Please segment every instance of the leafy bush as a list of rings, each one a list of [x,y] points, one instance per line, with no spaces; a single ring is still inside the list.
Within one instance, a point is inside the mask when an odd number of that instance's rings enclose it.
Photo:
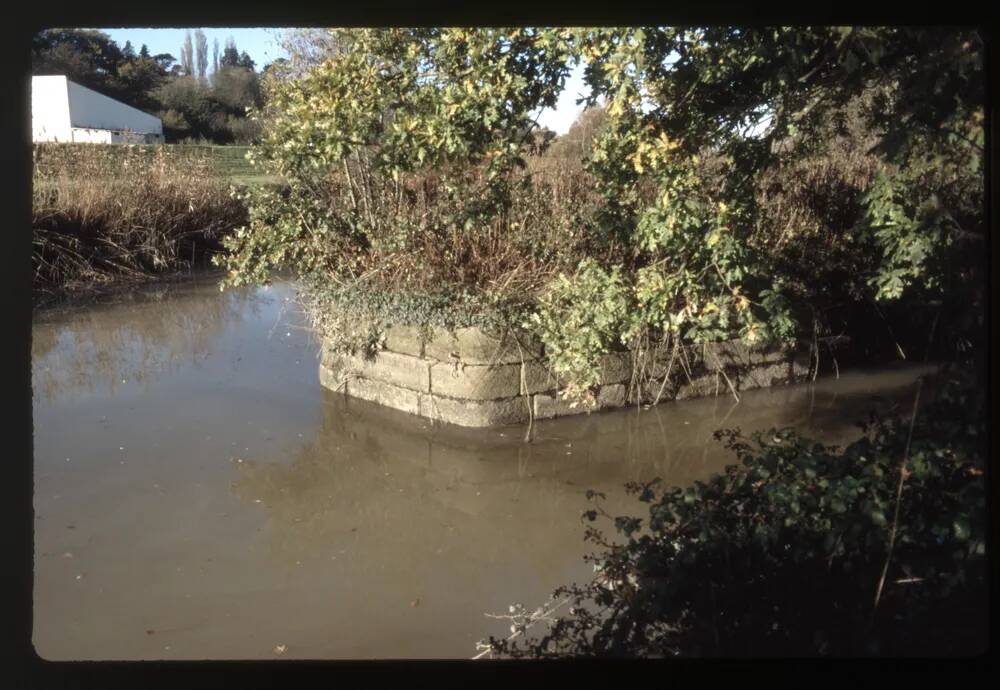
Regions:
[[[921,655],[975,654],[984,650],[986,613],[985,393],[966,369],[954,371],[945,379],[931,404],[894,414],[873,415],[862,438],[841,450],[809,441],[786,429],[754,434],[748,441],[737,431],[718,432],[741,462],[709,480],[686,488],[659,489],[656,482],[628,485],[628,490],[649,506],[647,519],[623,515],[612,519],[625,541],[614,544],[592,526],[586,536],[605,550],[589,557],[599,574],[593,583],[559,588],[552,597],[570,605],[568,615],[557,617],[545,633],[526,641],[489,639],[492,653],[510,657],[598,656]],[[537,619],[523,614],[514,617],[517,632],[526,631]],[[605,513],[599,502],[583,516],[592,522]]]
[[[270,269],[286,264],[314,282],[421,293],[468,290],[511,295],[509,302],[536,308],[531,324],[558,358],[557,370],[584,390],[606,348],[623,345],[635,351],[670,340],[697,343],[742,338],[749,344],[775,343],[833,331],[828,311],[846,304],[903,305],[899,311],[927,315],[982,310],[983,265],[976,251],[985,236],[982,200],[983,105],[981,43],[976,32],[937,29],[822,27],[767,28],[633,28],[337,30],[313,57],[268,84],[268,103],[256,116],[263,138],[254,155],[267,172],[289,180],[287,194],[252,193],[253,221],[229,242],[230,283],[265,279]],[[571,65],[582,63],[591,93],[585,113],[574,135],[537,157],[536,112],[554,105]],[[593,301],[597,273],[616,277],[615,314],[602,314],[601,336],[586,343],[566,308]],[[974,315],[950,323],[976,342],[983,323]]]
[[[565,275],[560,275],[540,298],[539,309],[527,323],[539,334],[547,349],[547,357],[553,368],[569,377],[574,386],[584,388],[601,384],[601,372],[597,364],[600,356],[615,345],[620,331],[620,322],[626,312],[628,296],[619,271],[606,272],[592,259],[584,259],[571,280]]]

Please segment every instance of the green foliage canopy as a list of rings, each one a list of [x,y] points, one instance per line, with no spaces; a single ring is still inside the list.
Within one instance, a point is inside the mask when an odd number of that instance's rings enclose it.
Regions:
[[[981,41],[973,31],[916,28],[800,27],[635,27],[603,29],[392,29],[331,31],[330,50],[297,77],[275,83],[268,108],[258,116],[266,134],[255,158],[290,183],[288,194],[254,200],[257,221],[236,238],[228,265],[232,283],[266,279],[269,269],[285,261],[317,283],[339,281],[379,267],[358,260],[375,256],[388,267],[415,236],[454,238],[456,229],[471,235],[492,222],[509,223],[514,172],[524,165],[538,109],[554,105],[571,65],[583,62],[592,105],[602,98],[606,121],[592,139],[585,167],[601,200],[578,269],[523,298],[539,306],[526,326],[539,332],[552,354],[555,368],[586,387],[600,355],[612,346],[636,349],[673,340],[701,342],[740,337],[750,343],[788,341],[820,326],[818,311],[839,298],[885,303],[910,300],[917,311],[951,300],[973,314],[969,328],[981,330],[982,262],[975,252],[984,235],[981,182],[983,134]],[[854,294],[828,290],[833,274],[803,275],[771,250],[782,229],[764,226],[759,184],[765,172],[826,156],[838,112],[874,92],[876,100],[859,115],[874,145],[877,173],[849,189],[856,202],[840,227],[824,229],[852,260]],[[596,338],[564,325],[567,306],[613,292],[616,296]],[[403,219],[398,210],[413,175],[434,181],[433,213]],[[343,195],[325,192],[340,184]]]

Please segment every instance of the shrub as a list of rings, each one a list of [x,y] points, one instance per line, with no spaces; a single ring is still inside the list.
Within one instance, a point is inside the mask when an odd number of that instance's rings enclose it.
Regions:
[[[926,316],[953,292],[954,326],[971,343],[981,331],[983,263],[976,253],[985,238],[982,209],[983,104],[981,42],[974,31],[935,29],[823,27],[769,28],[630,28],[337,30],[324,47],[281,80],[268,80],[268,102],[256,118],[263,131],[254,155],[267,172],[289,180],[288,193],[250,196],[254,220],[230,242],[230,284],[262,279],[283,264],[319,283],[360,285],[359,289],[503,291],[536,309],[545,345],[557,352],[578,334],[558,331],[562,306],[589,299],[594,265],[622,282],[615,332],[561,360],[556,369],[583,388],[603,349],[617,342],[634,349],[670,340],[699,343],[741,338],[752,346],[818,335],[834,327],[824,310],[846,303],[901,304]],[[545,138],[534,137],[537,111],[554,105],[571,65],[582,63],[591,92],[587,109],[576,132],[535,159]]]
[[[658,489],[658,481],[628,485],[628,490],[649,506],[647,518],[620,516],[612,519],[624,542],[615,544],[591,526],[585,537],[605,550],[588,558],[600,574],[592,583],[559,588],[552,597],[570,605],[569,613],[554,619],[546,633],[523,642],[490,638],[488,648],[497,655],[514,657],[597,656],[924,655],[976,654],[984,650],[986,622],[985,393],[968,371],[955,369],[941,384],[933,402],[918,411],[873,415],[862,438],[841,450],[812,442],[787,429],[754,434],[748,441],[737,431],[717,432],[742,463],[690,488]],[[523,632],[537,620],[515,605],[515,630]],[[583,515],[590,522],[605,514],[599,502]]]

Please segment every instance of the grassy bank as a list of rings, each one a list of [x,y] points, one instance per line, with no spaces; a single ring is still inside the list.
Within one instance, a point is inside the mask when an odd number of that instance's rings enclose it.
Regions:
[[[80,160],[91,160],[97,156],[107,161],[110,170],[125,161],[141,157],[154,158],[160,151],[176,161],[204,163],[215,176],[224,181],[239,185],[254,185],[280,182],[277,178],[263,174],[245,159],[250,146],[178,144],[120,146],[97,146],[89,144],[46,144],[41,146],[35,145],[35,167],[40,170],[45,178],[62,171],[72,175]]]
[[[34,147],[33,196],[33,285],[36,303],[71,292],[103,288],[115,283],[134,282],[185,270],[205,263],[219,249],[221,237],[247,220],[245,206],[230,194],[229,181],[220,171],[219,160],[193,151],[178,151],[179,147],[147,147],[41,144]]]

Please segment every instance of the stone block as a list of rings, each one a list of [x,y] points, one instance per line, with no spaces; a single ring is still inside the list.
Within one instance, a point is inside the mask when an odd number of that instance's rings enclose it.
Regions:
[[[514,334],[508,331],[501,336],[493,336],[476,327],[457,328],[454,332],[436,326],[431,331],[431,337],[424,345],[424,355],[443,362],[460,361],[469,364],[506,364],[542,358],[542,344],[522,333]]]
[[[537,343],[519,353],[511,335],[495,338],[474,327],[450,332],[435,328],[429,341],[424,337],[428,331],[409,326],[393,326],[387,330],[386,347],[372,360],[339,353],[322,344],[319,371],[320,383],[326,388],[394,410],[468,428],[464,433],[474,435],[474,428],[520,424],[532,417],[542,419],[619,408],[637,400],[650,405],[661,391],[660,401],[731,394],[728,383],[716,370],[720,364],[737,391],[808,380],[813,362],[808,351],[749,347],[739,341],[690,346],[674,362],[669,381],[663,386],[670,351],[647,355],[643,382],[632,388],[632,353],[612,352],[601,359],[601,384],[596,393],[582,400],[566,400],[557,393],[567,383],[552,372],[541,355],[543,348]],[[422,438],[424,426],[416,434]],[[481,448],[481,436],[475,446]]]
[[[319,369],[319,379],[322,386],[328,389],[341,392],[346,392],[346,384],[348,375],[342,366],[338,366],[335,362],[331,367],[325,363],[321,363]]]
[[[387,328],[385,332],[384,349],[394,352],[419,357],[424,357],[424,338],[420,328],[416,326],[404,325],[394,325]]]
[[[768,363],[749,368],[739,375],[741,389],[764,388],[777,384],[789,382],[791,371],[791,364],[787,362]]]
[[[637,400],[643,404],[650,404],[655,400],[657,395],[660,391],[663,381],[662,377],[658,379],[649,379],[644,381],[638,382],[628,390],[629,403]],[[677,387],[677,377],[673,375],[664,387],[660,398],[660,402],[673,399],[675,391]]]
[[[474,400],[488,400],[512,397],[520,394],[521,386],[521,364],[475,365],[453,364],[445,362],[439,362],[430,367],[430,391],[437,396],[441,395],[456,398]]]
[[[524,385],[521,390],[522,395],[535,393],[555,391],[567,385],[565,379],[555,374],[546,363],[539,361],[533,361],[524,363]],[[601,384],[623,383],[631,380],[632,370],[631,359],[629,353],[614,352],[602,356],[600,365],[601,379]]]
[[[755,366],[760,364],[780,362],[786,358],[786,353],[782,348],[773,346],[748,345],[739,339],[707,344],[703,347],[706,352],[706,364],[711,368],[717,368],[716,356],[724,367],[734,366]]]
[[[532,396],[533,413],[536,419],[545,419],[562,416],[591,412],[600,409],[598,399],[588,398],[581,401],[577,400],[565,399],[554,393],[538,393]]]
[[[602,409],[612,409],[622,407],[626,404],[626,384],[608,384],[601,386],[597,398],[597,404]]]
[[[698,376],[689,382],[686,377],[681,381],[673,398],[679,400],[701,397],[713,396],[717,393],[729,393],[729,386],[722,377],[713,372]],[[733,380],[732,375],[729,379]]]
[[[551,370],[547,363],[535,361],[533,362],[524,362],[524,376],[523,385],[520,391],[522,395],[548,391],[553,391],[561,387],[566,384]]]
[[[648,351],[641,354],[637,354],[634,358],[635,367],[640,376],[661,378],[667,370],[671,360],[671,351],[653,353]],[[671,371],[676,372],[680,370],[680,353],[673,360]],[[632,358],[629,363],[631,369]]]
[[[519,396],[512,398],[496,400],[464,400],[430,395],[423,396],[420,402],[420,414],[433,420],[469,427],[484,427],[523,423],[529,420],[528,399]]]
[[[632,375],[632,359],[630,353],[626,352],[612,352],[602,356],[601,361],[601,384],[608,384],[623,383],[630,380]]]
[[[382,350],[372,361],[358,356],[343,356],[351,377],[360,377],[392,384],[412,390],[425,393],[430,391],[430,361],[413,356]]]
[[[348,395],[413,414],[420,414],[422,394],[414,391],[381,381],[352,377],[347,384],[347,391]]]
[[[791,359],[791,377],[794,381],[799,382],[807,380],[811,375],[814,362],[808,355],[798,354]]]

